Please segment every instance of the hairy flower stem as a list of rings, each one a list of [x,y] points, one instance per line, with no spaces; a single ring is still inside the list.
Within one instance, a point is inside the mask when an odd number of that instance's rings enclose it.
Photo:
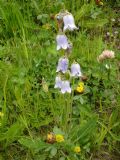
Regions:
[[[72,115],[72,109],[73,101],[74,93],[74,89],[73,89],[71,94],[70,97],[70,120],[69,124],[71,127]],[[75,79],[73,77],[72,85],[74,88]]]
[[[65,96],[64,94],[64,107],[63,105],[64,109],[64,112],[62,117],[64,118],[62,118],[63,124],[63,129],[65,132],[69,132],[70,128],[71,116],[72,115],[71,108],[71,95],[70,94],[66,94]]]
[[[73,92],[75,91],[72,91],[72,95],[69,95],[68,100],[68,133],[70,131],[72,118],[72,106],[73,96]]]

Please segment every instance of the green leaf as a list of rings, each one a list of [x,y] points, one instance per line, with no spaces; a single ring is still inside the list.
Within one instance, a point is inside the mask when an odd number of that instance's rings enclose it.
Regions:
[[[65,157],[60,157],[59,160],[65,160]]]
[[[100,135],[99,133],[98,137],[96,141],[98,145],[101,145],[107,133],[107,129],[103,127],[102,128],[100,131]]]
[[[118,122],[118,119],[117,119],[119,116],[119,112],[116,108],[116,110],[112,112],[109,118],[109,128],[115,127],[113,126],[117,123],[115,122]]]
[[[84,123],[80,126],[79,126],[73,131],[75,132],[74,137],[74,142],[76,142],[80,141],[82,143],[86,143],[84,142],[88,141],[90,136],[93,135],[94,132],[96,127],[97,117],[92,117],[92,118],[85,123]]]
[[[42,141],[41,140],[40,138],[34,139],[29,138],[31,137],[27,138],[29,137],[21,137],[23,138],[19,139],[19,143],[28,148],[32,150],[35,150],[37,152],[50,146],[50,144],[48,144]]]
[[[80,96],[80,103],[83,104],[84,104],[84,98],[83,100],[82,96]]]
[[[56,134],[60,134],[64,135],[64,134],[61,130],[61,129],[56,126],[53,128],[53,132]]]
[[[77,95],[73,97],[73,100],[77,100],[81,97],[78,95]]]
[[[11,143],[17,139],[18,139],[18,138],[21,134],[25,127],[25,126],[18,122],[17,122],[12,125],[11,126],[5,134],[6,144],[6,146]]]
[[[120,136],[115,135],[115,134],[110,131],[109,132],[113,139],[120,142]]]
[[[57,153],[57,150],[54,146],[51,150],[50,154],[54,157]]]

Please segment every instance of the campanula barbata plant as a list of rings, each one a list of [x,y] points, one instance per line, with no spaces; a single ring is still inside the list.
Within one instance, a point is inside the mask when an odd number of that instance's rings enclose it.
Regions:
[[[0,33],[1,37],[0,44],[0,105],[0,160],[6,160],[17,159],[22,160],[26,159],[55,160],[81,160],[112,159],[116,160],[119,159],[119,146],[120,138],[119,134],[120,126],[119,114],[120,110],[120,100],[119,96],[120,90],[120,55],[117,49],[120,49],[119,42],[119,15],[115,14],[117,10],[109,7],[110,2],[104,1],[103,7],[99,5],[95,5],[95,0],[87,0],[83,1],[77,0],[59,0],[49,1],[47,0],[25,1],[21,4],[20,1],[14,1],[0,0],[1,28]],[[54,43],[53,34],[56,22],[58,25],[58,32],[55,37],[56,39],[56,49],[54,49]],[[64,4],[71,12],[63,10],[58,13],[59,8],[63,8]],[[82,70],[87,74],[83,76]],[[80,31],[78,31],[78,24],[80,27]],[[54,14],[57,13],[56,20]],[[73,45],[71,41],[75,42]],[[75,17],[71,14],[74,13]],[[105,27],[101,27],[105,24]],[[57,51],[57,57],[55,53]],[[114,54],[114,49],[116,53]]]
[[[56,75],[54,88],[57,89],[59,90],[57,91],[61,94],[62,100],[60,101],[64,101],[64,106],[61,106],[61,118],[59,122],[59,127],[63,130],[62,132],[64,133],[61,133],[61,131],[56,134],[53,129],[54,134],[51,134],[55,136],[54,141],[51,142],[54,143],[58,143],[64,146],[65,150],[66,150],[66,147],[65,146],[67,145],[69,146],[67,150],[68,150],[74,155],[78,154],[81,152],[80,145],[78,142],[74,143],[75,142],[69,142],[69,145],[66,136],[67,138],[67,133],[70,129],[71,126],[70,125],[72,118],[72,104],[74,92],[75,91],[74,87],[73,82],[75,82],[75,79],[82,77],[82,74],[81,69],[79,64],[74,60],[72,64],[69,59],[69,57],[72,52],[72,48],[73,46],[70,40],[69,41],[66,35],[65,36],[66,31],[73,31],[78,29],[75,24],[74,18],[72,14],[67,11],[61,11],[63,12],[59,12],[56,16],[56,18],[58,25],[58,33],[56,37],[56,41],[57,45],[56,50],[58,51],[62,51],[62,53],[63,55],[59,57],[59,58],[56,70]],[[84,89],[83,85],[78,87],[81,88],[76,90],[78,93],[82,93]],[[66,104],[66,97],[65,95],[69,96]],[[49,137],[47,141],[48,143],[49,139]]]

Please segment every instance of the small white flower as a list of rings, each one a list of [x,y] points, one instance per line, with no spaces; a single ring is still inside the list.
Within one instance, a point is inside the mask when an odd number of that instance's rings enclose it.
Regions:
[[[69,46],[69,44],[66,36],[64,35],[57,35],[56,39],[57,43],[57,50],[64,49],[66,50]]]
[[[120,32],[116,31],[113,33],[117,34]]]
[[[62,81],[61,90],[62,95],[63,94],[67,92],[67,93],[71,93],[71,91],[70,82],[66,80],[67,81]]]
[[[107,64],[106,63],[105,68],[109,70],[111,67],[112,66]]]
[[[56,72],[62,71],[60,72],[65,73],[67,71],[68,67],[69,60],[65,57],[61,57],[58,62],[58,64]]]
[[[107,32],[106,35],[109,36],[110,36],[110,32]]]
[[[115,22],[115,18],[111,18],[111,21],[114,22]]]
[[[56,76],[55,83],[54,89],[55,88],[61,88],[62,82],[61,77],[60,76]]]
[[[75,24],[73,15],[69,13],[70,14],[65,15],[63,18],[64,26],[63,30],[65,31],[68,30],[72,31],[76,29],[78,29]]]
[[[74,77],[81,77],[82,75],[80,67],[81,66],[77,63],[73,63],[71,66],[71,76]]]

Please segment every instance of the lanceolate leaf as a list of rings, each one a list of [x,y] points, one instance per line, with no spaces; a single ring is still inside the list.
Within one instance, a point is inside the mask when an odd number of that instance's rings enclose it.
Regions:
[[[24,129],[25,128],[24,125],[23,125],[18,122],[17,122],[12,125],[11,126],[8,130],[9,131],[5,132],[5,134],[1,136],[0,135],[0,139],[1,141],[6,140],[6,142],[5,146],[7,146],[14,141],[17,140],[19,136],[20,136]]]
[[[91,119],[86,122],[86,123],[81,126],[80,124],[79,129],[77,129],[77,133],[75,130],[76,133],[74,137],[74,142],[76,142],[80,141],[82,143],[86,142],[86,139],[88,141],[90,136],[92,136],[96,127],[97,117],[92,117]]]
[[[41,138],[34,139],[26,137],[21,137],[23,138],[19,139],[19,143],[24,146],[28,148],[37,152],[40,150],[44,149],[50,146],[50,144],[47,144],[40,139]]]

